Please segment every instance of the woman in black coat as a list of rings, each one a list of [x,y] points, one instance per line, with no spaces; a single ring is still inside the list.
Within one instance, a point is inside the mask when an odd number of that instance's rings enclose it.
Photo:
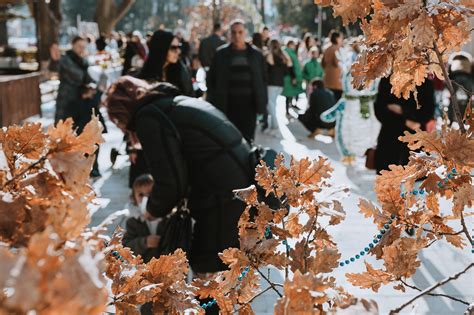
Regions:
[[[409,154],[409,150],[406,144],[398,140],[398,137],[403,135],[406,130],[411,132],[417,128],[426,129],[426,123],[434,117],[435,104],[434,95],[434,89],[432,81],[427,79],[422,85],[417,87],[418,98],[421,108],[417,110],[416,101],[412,94],[408,101],[402,98],[398,98],[391,93],[391,85],[388,78],[382,78],[379,85],[377,97],[374,104],[376,117],[381,123],[381,129],[379,135],[375,157],[376,169],[378,174],[382,170],[388,170],[389,164],[404,165],[408,163]]]
[[[238,220],[245,207],[243,202],[234,198],[232,190],[250,186],[254,176],[254,165],[250,162],[251,148],[233,124],[217,109],[208,103],[197,99],[181,96],[175,87],[165,84],[160,84],[153,88],[144,81],[130,77],[122,77],[110,88],[106,104],[111,120],[124,131],[136,133],[142,146],[147,163],[155,182],[147,206],[148,213],[153,217],[164,217],[187,196],[188,206],[195,221],[192,246],[189,253],[190,264],[194,272],[199,273],[216,272],[227,268],[219,258],[218,253],[229,247],[239,247],[238,232]]]
[[[149,54],[138,77],[145,80],[150,81],[168,82],[177,87],[182,95],[193,96],[192,78],[189,71],[180,59],[180,54],[181,46],[178,38],[168,31],[164,30],[155,31],[149,43]]]

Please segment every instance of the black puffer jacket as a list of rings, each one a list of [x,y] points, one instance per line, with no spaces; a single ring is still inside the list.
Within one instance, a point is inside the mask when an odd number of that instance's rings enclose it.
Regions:
[[[223,114],[209,103],[193,98],[179,96],[175,98],[165,98],[142,104],[135,113],[133,122],[139,139],[142,145],[149,169],[155,180],[155,184],[147,206],[149,212],[156,217],[166,216],[187,193],[191,214],[196,221],[194,228],[193,245],[189,254],[191,266],[195,272],[212,272],[225,269],[217,254],[227,247],[239,247],[237,226],[239,218],[245,207],[244,203],[233,198],[232,190],[249,186],[255,173],[249,159],[251,149],[240,133]]]

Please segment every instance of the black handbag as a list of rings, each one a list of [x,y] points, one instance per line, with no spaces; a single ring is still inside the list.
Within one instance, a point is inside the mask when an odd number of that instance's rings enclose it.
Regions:
[[[187,207],[187,200],[184,199],[179,206],[163,219],[160,223],[157,230],[157,234],[161,236],[158,249],[161,255],[165,255],[173,253],[177,249],[179,248],[186,252],[190,251],[192,240],[192,220],[189,209]]]

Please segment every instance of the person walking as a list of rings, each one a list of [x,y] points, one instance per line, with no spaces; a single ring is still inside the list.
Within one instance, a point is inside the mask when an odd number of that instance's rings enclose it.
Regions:
[[[342,67],[340,59],[338,56],[339,49],[342,47],[343,41],[343,37],[342,33],[336,31],[332,31],[330,35],[330,39],[331,45],[324,51],[322,61],[322,66],[324,70],[324,75],[323,79],[325,87],[333,91],[336,101],[338,101],[342,95]]]
[[[221,111],[203,100],[181,96],[176,88],[166,83],[152,85],[144,81],[128,76],[119,79],[110,89],[105,103],[111,120],[125,132],[136,134],[141,144],[152,175],[155,181],[146,206],[146,215],[150,220],[164,217],[185,198],[192,217],[195,221],[191,247],[188,253],[191,268],[197,277],[204,278],[209,274],[228,269],[217,254],[230,247],[239,247],[238,228],[238,221],[246,205],[241,200],[234,198],[233,190],[247,187],[252,184],[255,172],[253,163],[249,163],[254,153],[251,147],[238,130]]]
[[[60,83],[56,103],[55,122],[69,118],[74,119],[74,127],[77,128],[77,134],[81,133],[93,114],[98,115],[106,133],[105,122],[99,110],[100,99],[103,92],[97,91],[96,85],[88,73],[89,64],[85,58],[87,46],[87,40],[79,36],[73,38],[72,43],[72,49],[67,51],[65,55],[61,56],[59,63],[59,75]],[[97,149],[96,156],[91,173],[91,177],[99,177],[100,175],[97,159],[99,149]]]
[[[278,126],[276,110],[278,96],[282,93],[283,89],[285,75],[289,72],[289,68],[291,68],[292,64],[290,57],[282,50],[280,42],[274,38],[270,42],[269,52],[266,57],[268,73],[268,111],[270,115],[270,135],[276,135],[277,133]]]
[[[245,41],[247,33],[243,20],[236,20],[231,23],[231,43],[220,47],[216,53],[212,62],[207,80],[208,86],[208,100],[225,114],[229,119],[241,132],[247,141],[252,142],[255,136],[257,114],[265,115],[268,98],[267,95],[267,88],[266,67],[263,55],[255,46],[249,44]]]
[[[216,23],[213,28],[213,32],[210,36],[205,38],[200,42],[199,49],[199,57],[202,65],[207,72],[211,66],[212,60],[218,47],[226,43],[224,36],[223,38],[224,31],[220,23]]]
[[[178,38],[173,35],[170,31],[164,30],[159,30],[154,32],[149,44],[149,54],[138,77],[150,81],[168,82],[176,86],[183,95],[193,96],[193,89],[191,76],[187,68],[180,59],[180,44]]]
[[[290,118],[289,109],[292,108],[299,109],[296,105],[298,98],[299,94],[303,93],[302,83],[303,79],[302,74],[302,70],[297,56],[296,49],[296,44],[294,40],[289,40],[284,51],[287,53],[291,60],[291,67],[289,72],[284,78],[284,85],[282,95],[286,97],[286,116]]]
[[[420,86],[417,87],[418,99],[420,107],[418,110],[415,98],[412,93],[408,101],[402,98],[398,98],[391,93],[392,86],[388,78],[382,78],[379,83],[378,92],[375,102],[375,114],[381,125],[375,156],[375,161],[377,173],[383,170],[388,170],[390,164],[400,165],[404,165],[408,163],[409,151],[406,143],[401,142],[398,138],[403,135],[405,131],[413,131],[418,128],[426,131],[427,123],[434,118],[435,105],[434,98],[434,87],[432,81],[428,79]]]

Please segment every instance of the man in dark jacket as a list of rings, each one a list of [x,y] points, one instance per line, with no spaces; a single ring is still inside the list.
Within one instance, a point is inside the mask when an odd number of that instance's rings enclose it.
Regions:
[[[221,46],[216,53],[212,62],[207,81],[208,87],[208,100],[227,115],[229,119],[241,132],[248,141],[253,141],[255,134],[257,114],[265,114],[268,100],[267,92],[266,63],[262,53],[255,47],[245,42],[247,32],[243,20],[236,20],[231,25],[231,44]]]
[[[222,28],[220,23],[215,23],[213,30],[213,34],[208,37],[204,38],[201,42],[199,48],[199,58],[203,67],[208,70],[211,65],[213,58],[218,47],[225,44],[225,40],[223,37],[224,32]]]
[[[157,94],[143,97],[143,91],[148,89],[145,81],[129,77],[123,77],[110,89],[106,104],[111,120],[121,128],[136,133],[142,146],[149,170],[155,181],[147,206],[148,213],[153,217],[164,217],[187,196],[190,212],[195,220],[192,245],[189,253],[190,265],[195,273],[207,273],[223,270],[227,268],[218,257],[218,253],[229,247],[239,247],[238,232],[238,220],[245,207],[244,203],[233,198],[233,190],[250,186],[254,175],[254,167],[250,161],[251,149],[240,133],[219,110],[207,102],[182,96],[175,97],[177,89],[162,84],[154,89]],[[142,97],[138,106],[136,99]]]
[[[313,91],[312,92],[309,99],[309,106],[307,110],[303,115],[299,115],[298,119],[302,122],[302,124],[312,133],[308,136],[311,138],[315,138],[313,137],[320,132],[320,129],[329,129],[334,128],[335,124],[334,122],[329,123],[321,121],[321,114],[325,111],[331,108],[336,103],[333,92],[331,90],[324,88],[324,84],[321,78],[316,78],[311,82]]]

